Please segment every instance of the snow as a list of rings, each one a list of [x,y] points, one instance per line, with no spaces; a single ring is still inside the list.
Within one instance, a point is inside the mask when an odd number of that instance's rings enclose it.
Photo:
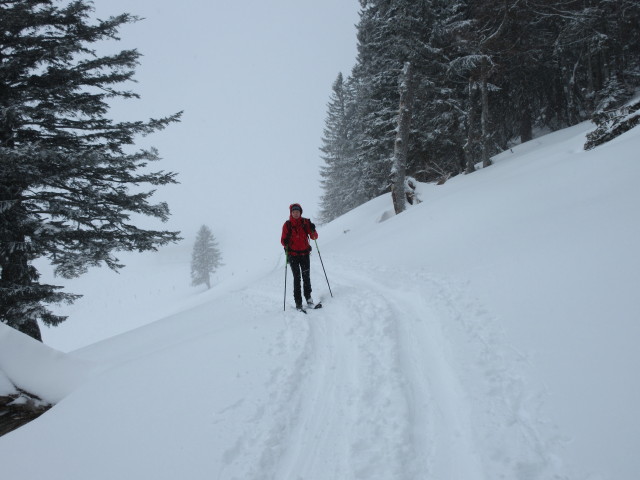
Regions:
[[[72,392],[81,384],[89,378],[91,370],[95,367],[90,362],[70,357],[27,336],[0,322],[0,395],[15,393],[15,386],[37,396],[49,403],[56,403],[60,401]]]
[[[278,223],[269,243],[261,236],[242,264],[231,238],[219,243],[224,256],[235,260],[222,269],[211,290],[188,289],[189,247],[173,247],[152,255],[126,257],[127,268],[119,275],[95,270],[73,285],[85,294],[83,302],[67,312],[92,325],[91,333],[73,322],[43,334],[61,353],[5,328],[0,329],[0,395],[15,385],[58,404],[38,419],[0,438],[0,468],[6,478],[44,478],[54,480],[133,478],[174,479],[441,479],[446,480],[543,479],[633,480],[640,469],[639,363],[640,273],[638,203],[640,128],[586,153],[582,147],[593,125],[586,123],[530,141],[496,156],[491,167],[435,185],[419,185],[422,203],[395,217],[389,195],[381,196],[319,229],[318,242],[334,296],[330,296],[315,247],[311,258],[315,300],[322,300],[325,308],[302,315],[294,311],[290,290],[283,312],[283,268]],[[282,210],[285,221],[287,205],[271,205]]]
[[[14,395],[17,394],[17,391],[12,383],[3,371],[0,370],[0,396]]]

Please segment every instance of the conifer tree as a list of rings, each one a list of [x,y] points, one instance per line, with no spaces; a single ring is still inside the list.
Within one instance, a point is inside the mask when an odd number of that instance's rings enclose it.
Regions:
[[[110,55],[98,55],[92,47],[98,42],[117,40],[118,28],[139,19],[126,13],[104,20],[91,20],[92,6],[86,1],[23,0],[0,2],[0,321],[41,340],[38,320],[47,325],[58,325],[65,317],[53,314],[45,304],[73,301],[78,296],[62,292],[59,286],[41,284],[33,259],[48,258],[59,276],[70,278],[80,275],[89,267],[104,264],[115,270],[123,267],[113,253],[119,251],[146,251],[179,239],[178,232],[140,229],[131,218],[131,214],[142,214],[166,221],[170,212],[166,203],[151,203],[152,190],[144,187],[175,183],[175,173],[147,170],[147,163],[159,159],[156,149],[134,151],[135,136],[149,134],[179,120],[180,114],[158,119],[116,122],[108,118],[109,102],[114,99],[131,99],[139,96],[121,85],[132,80],[140,55],[136,50],[126,50]]]
[[[467,0],[361,0],[360,20],[357,26],[358,55],[348,83],[351,87],[352,108],[350,114],[351,169],[357,172],[355,188],[323,183],[327,195],[331,186],[343,191],[331,191],[332,198],[354,192],[358,204],[389,191],[393,156],[401,91],[397,87],[402,66],[409,61],[416,80],[409,135],[406,144],[406,173],[422,181],[441,181],[462,171],[473,172],[477,163],[489,166],[493,155],[514,143],[532,139],[536,130],[555,130],[589,119],[612,118],[640,86],[640,3],[634,0],[548,0],[537,2],[490,0],[482,2]]]
[[[321,201],[320,219],[325,224],[359,205],[356,195],[358,172],[355,167],[354,148],[352,135],[353,125],[353,95],[350,87],[340,73],[333,84],[331,97],[327,109],[324,133],[321,146],[322,158],[325,163],[320,169],[322,187],[324,191]]]
[[[222,257],[216,240],[210,229],[204,224],[198,232],[192,253],[191,268],[191,277],[193,286],[197,286],[202,284],[206,284],[207,288],[211,288],[210,275],[216,271],[222,265],[221,261]]]
[[[356,145],[356,162],[361,170],[359,190],[364,201],[388,191],[391,186],[390,176],[393,163],[400,93],[398,85],[405,64],[410,61],[416,82],[415,97],[423,100],[432,95],[433,79],[439,52],[430,45],[435,18],[432,0],[362,0],[361,18],[358,27],[358,55],[353,72],[356,87],[355,100],[358,107],[355,111],[356,125],[353,137]],[[411,129],[406,164],[416,166],[424,156],[427,133]],[[424,101],[411,106],[416,116],[423,114],[418,109],[427,106]]]

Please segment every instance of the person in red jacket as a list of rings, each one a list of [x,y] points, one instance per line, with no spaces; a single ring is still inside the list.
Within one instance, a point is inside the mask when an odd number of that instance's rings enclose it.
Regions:
[[[313,240],[318,238],[315,225],[308,219],[302,217],[302,207],[297,202],[289,206],[290,214],[290,218],[283,224],[281,239],[281,243],[285,249],[294,279],[294,298],[297,310],[302,310],[302,292],[309,307],[313,307],[314,303],[311,294],[312,290],[310,276],[310,257],[311,247],[309,242],[309,238]],[[303,293],[301,290],[301,278],[303,285]]]

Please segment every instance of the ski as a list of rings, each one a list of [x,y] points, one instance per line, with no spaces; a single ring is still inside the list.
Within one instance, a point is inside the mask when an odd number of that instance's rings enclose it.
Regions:
[[[319,302],[315,304],[305,306],[302,306],[299,308],[296,307],[296,310],[301,313],[307,314],[309,310],[321,309],[323,306],[322,301]]]
[[[308,312],[308,310],[313,310],[323,308],[322,303],[318,303],[313,306],[306,309],[304,307],[296,308],[297,311],[301,313],[307,314]]]

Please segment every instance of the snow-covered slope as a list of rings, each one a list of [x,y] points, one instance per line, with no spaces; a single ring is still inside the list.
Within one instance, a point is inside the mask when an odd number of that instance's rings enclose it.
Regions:
[[[586,153],[582,148],[588,123],[531,141],[497,157],[493,167],[453,179],[443,186],[421,185],[423,203],[398,216],[390,216],[390,198],[382,196],[320,229],[319,244],[334,296],[330,297],[316,251],[312,263],[314,297],[323,299],[326,307],[303,316],[292,309],[290,295],[282,312],[284,262],[274,239],[273,270],[250,280],[237,278],[191,300],[191,306],[161,320],[68,354],[69,359],[93,365],[91,377],[40,418],[0,439],[0,468],[6,478],[87,479],[386,479],[489,480],[498,479],[636,479],[640,464],[635,451],[640,444],[640,381],[637,376],[640,305],[637,300],[640,273],[638,203],[640,129],[632,130],[613,142]],[[164,274],[149,268],[143,278],[161,278]]]

